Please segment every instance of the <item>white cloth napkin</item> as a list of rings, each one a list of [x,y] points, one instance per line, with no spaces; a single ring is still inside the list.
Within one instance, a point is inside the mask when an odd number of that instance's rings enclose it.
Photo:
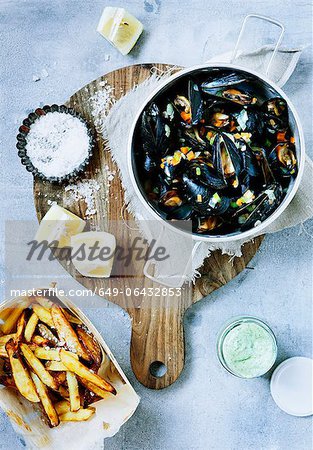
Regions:
[[[185,237],[175,231],[162,227],[161,222],[154,219],[148,208],[144,208],[132,185],[128,169],[126,152],[130,128],[138,109],[149,95],[170,73],[154,74],[115,103],[104,123],[103,135],[107,142],[113,157],[118,166],[125,191],[125,203],[128,209],[134,216],[142,233],[149,240],[155,239],[165,247],[170,257],[165,261],[156,265],[156,275],[161,283],[172,286],[179,286],[185,281],[193,281],[199,275],[198,268],[202,265],[205,258],[210,256],[211,252],[218,249],[227,254],[237,256],[242,256],[242,246],[248,240],[238,240],[233,242],[215,244],[203,242],[199,242],[192,253],[194,243],[191,237]],[[306,160],[304,174],[297,194],[284,212],[276,221],[249,240],[261,234],[271,233],[300,224],[313,216],[312,197],[313,163],[307,156]],[[276,63],[272,68],[276,81],[281,85],[289,78],[300,56],[301,50],[278,50],[279,57],[275,59]],[[267,46],[252,53],[239,56],[243,65],[248,65],[256,70],[260,70],[260,61],[269,58],[273,48]],[[214,59],[215,62],[225,62],[225,55]],[[124,133],[120,132],[122,122]],[[280,72],[279,67],[283,68]]]

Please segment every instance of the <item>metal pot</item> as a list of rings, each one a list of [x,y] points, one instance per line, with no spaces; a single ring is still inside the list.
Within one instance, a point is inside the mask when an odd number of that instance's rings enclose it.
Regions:
[[[285,93],[272,81],[268,77],[269,68],[275,56],[284,32],[284,26],[279,22],[262,16],[254,15],[249,15],[245,19],[236,45],[234,51],[233,60],[237,54],[240,40],[243,34],[247,20],[251,18],[256,18],[267,21],[281,28],[281,32],[270,61],[267,68],[266,75],[257,72],[237,65],[232,63],[227,64],[207,63],[195,66],[182,70],[171,76],[160,84],[149,96],[145,101],[139,110],[134,120],[130,133],[128,148],[128,166],[130,175],[134,189],[144,208],[148,209],[152,218],[159,220],[164,226],[176,231],[190,238],[190,232],[175,228],[170,222],[163,220],[147,199],[139,180],[134,154],[134,150],[136,142],[136,131],[140,125],[140,118],[142,113],[149,103],[155,99],[161,96],[163,92],[185,77],[202,73],[207,73],[218,72],[226,69],[230,69],[235,72],[246,73],[253,81],[256,86],[268,96],[279,96],[286,100],[288,105],[290,125],[295,138],[296,152],[298,164],[298,173],[296,179],[290,184],[288,192],[282,202],[272,214],[264,221],[252,229],[234,234],[210,236],[194,234],[191,237],[196,241],[215,243],[227,242],[245,239],[248,239],[261,232],[279,217],[287,207],[296,193],[300,183],[304,168],[305,158],[305,151],[304,138],[301,123],[295,108]]]

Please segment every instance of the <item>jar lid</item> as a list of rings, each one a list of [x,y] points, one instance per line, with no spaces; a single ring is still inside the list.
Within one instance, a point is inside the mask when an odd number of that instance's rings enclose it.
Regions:
[[[272,376],[270,386],[272,396],[278,407],[288,414],[296,416],[308,416],[313,414],[313,391],[312,387],[313,383],[313,361],[311,358],[303,357],[293,357],[281,363],[275,370]]]

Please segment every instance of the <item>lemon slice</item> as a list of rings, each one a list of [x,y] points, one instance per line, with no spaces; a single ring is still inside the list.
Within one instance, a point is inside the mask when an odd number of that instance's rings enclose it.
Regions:
[[[110,277],[113,264],[116,245],[116,241],[115,236],[109,233],[105,232],[90,231],[90,232],[81,233],[76,235],[71,238],[72,256],[71,260],[77,271],[82,275],[87,277],[102,278],[106,278]]]
[[[123,8],[105,7],[97,28],[97,31],[104,37],[124,55],[128,54],[137,41],[143,30],[143,26],[141,22]]]
[[[79,233],[84,229],[86,222],[74,214],[54,203],[43,218],[36,233],[35,240],[39,243],[45,241],[52,247],[61,248],[69,246],[71,237],[72,236]]]

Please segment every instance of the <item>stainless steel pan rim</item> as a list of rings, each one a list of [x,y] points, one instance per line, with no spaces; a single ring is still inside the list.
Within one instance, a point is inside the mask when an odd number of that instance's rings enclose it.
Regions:
[[[143,111],[151,100],[163,89],[176,80],[193,72],[216,68],[217,70],[230,69],[237,71],[242,71],[269,85],[277,94],[286,100],[289,110],[291,111],[295,121],[295,128],[298,134],[299,142],[297,150],[298,168],[298,173],[289,192],[288,191],[283,201],[273,213],[265,220],[260,224],[253,228],[243,232],[232,235],[218,236],[214,236],[200,235],[192,233],[192,238],[197,241],[201,241],[210,243],[231,242],[239,240],[247,240],[258,234],[277,219],[280,216],[290,203],[297,191],[303,174],[305,161],[305,147],[303,131],[299,117],[294,106],[287,96],[278,86],[265,76],[254,71],[238,65],[224,63],[220,65],[213,63],[206,63],[184,69],[171,76],[165,80],[150,94],[141,107],[135,117],[130,131],[127,150],[128,166],[130,176],[133,187],[144,208],[148,209],[151,215],[151,219],[156,219],[160,221],[167,227],[174,231],[190,238],[191,233],[174,227],[171,223],[161,218],[160,216],[153,208],[143,195],[137,183],[133,168],[134,161],[133,156],[133,149],[135,130],[139,119]]]

